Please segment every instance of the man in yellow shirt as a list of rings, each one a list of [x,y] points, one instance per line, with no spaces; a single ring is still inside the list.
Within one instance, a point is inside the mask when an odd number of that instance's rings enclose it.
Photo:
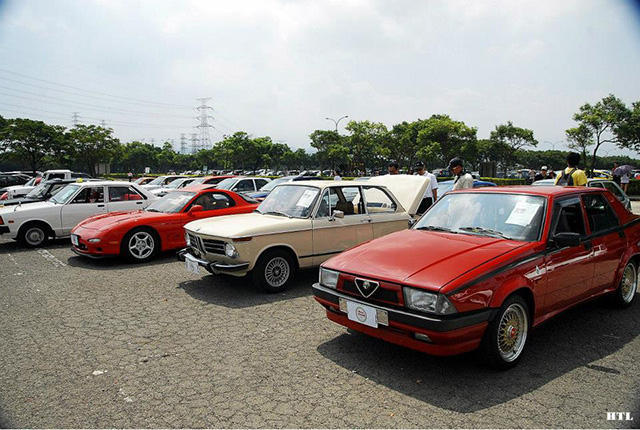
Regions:
[[[571,151],[567,156],[567,166],[560,176],[558,175],[555,182],[556,185],[569,186],[586,186],[587,182],[587,176],[583,170],[578,169],[578,164],[580,160],[580,154]]]

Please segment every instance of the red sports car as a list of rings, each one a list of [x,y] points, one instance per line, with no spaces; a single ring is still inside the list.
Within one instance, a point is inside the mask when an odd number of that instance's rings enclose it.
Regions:
[[[145,210],[130,212],[118,212],[90,217],[75,226],[71,232],[72,250],[77,254],[92,257],[98,257],[120,255],[133,262],[141,262],[149,260],[160,251],[182,248],[186,246],[183,227],[186,223],[202,218],[251,212],[259,205],[256,201],[231,191],[214,189],[207,184],[187,187],[179,191],[172,192],[148,206]]]
[[[312,286],[315,299],[326,308],[327,317],[334,322],[386,341],[436,355],[452,355],[480,348],[490,364],[500,368],[512,367],[521,358],[530,329],[568,308],[586,300],[607,294],[613,302],[622,307],[629,306],[636,296],[640,258],[640,218],[626,210],[617,198],[607,190],[582,187],[521,187],[480,188],[447,193],[410,229],[388,235],[358,246],[328,260],[321,266],[319,283]]]

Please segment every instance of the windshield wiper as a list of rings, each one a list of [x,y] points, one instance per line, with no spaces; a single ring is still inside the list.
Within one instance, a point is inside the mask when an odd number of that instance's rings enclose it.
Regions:
[[[152,208],[147,208],[146,211],[151,212],[157,212],[159,213],[160,211],[156,209]]]
[[[496,230],[488,229],[480,227],[462,227],[458,229],[463,231],[477,234],[503,238],[506,239],[512,239],[501,232]]]
[[[284,216],[290,218],[292,218],[293,217],[285,213],[277,211],[268,211],[263,213],[263,214],[272,215]]]
[[[414,228],[417,230],[440,231],[442,231],[456,234],[456,232],[448,228],[444,227],[428,225],[429,226],[424,226]]]

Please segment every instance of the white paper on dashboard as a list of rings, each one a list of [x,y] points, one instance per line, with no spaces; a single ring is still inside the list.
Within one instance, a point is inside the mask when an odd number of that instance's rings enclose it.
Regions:
[[[301,196],[296,204],[296,206],[307,207],[311,204],[316,196],[318,191],[316,190],[305,190]]]
[[[523,226],[529,225],[536,213],[540,205],[538,204],[529,203],[524,201],[518,201],[515,206],[511,212],[505,223],[509,224],[513,224]]]

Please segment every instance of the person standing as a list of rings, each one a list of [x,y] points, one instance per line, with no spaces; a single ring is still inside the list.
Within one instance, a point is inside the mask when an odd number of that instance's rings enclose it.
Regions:
[[[473,188],[473,178],[470,174],[465,172],[463,166],[463,161],[458,156],[450,160],[448,168],[454,176],[454,184],[452,189],[455,190]]]
[[[133,177],[133,174],[130,170],[127,175],[128,177],[128,181],[131,182]]]
[[[613,181],[619,185],[621,185],[621,177],[616,171],[616,170],[619,166],[620,165],[616,162],[614,162],[613,165],[612,171]]]
[[[398,175],[399,173],[399,166],[397,162],[390,162],[388,166],[388,174],[391,175]]]
[[[548,171],[547,166],[542,166],[540,172],[541,173],[536,174],[534,178],[534,181],[536,181],[550,178],[547,173]]]
[[[426,189],[423,196],[421,203],[418,209],[417,213],[420,214],[424,213],[437,199],[437,193],[438,185],[436,177],[431,173],[426,170],[424,165],[421,161],[416,164],[415,171],[416,169],[415,175],[424,176],[429,178],[429,184]]]
[[[342,180],[341,175],[340,177],[340,172],[337,168],[335,171],[334,169],[334,179],[335,181],[339,181]]]
[[[620,176],[620,184],[626,195],[627,193],[627,192],[630,180],[630,175],[628,172],[624,172],[624,174]]]
[[[567,167],[563,170],[562,174],[557,176],[555,183],[555,185],[570,186],[587,186],[587,177],[584,171],[578,168],[578,166],[580,159],[580,154],[575,152],[569,152],[566,159],[567,163]]]

